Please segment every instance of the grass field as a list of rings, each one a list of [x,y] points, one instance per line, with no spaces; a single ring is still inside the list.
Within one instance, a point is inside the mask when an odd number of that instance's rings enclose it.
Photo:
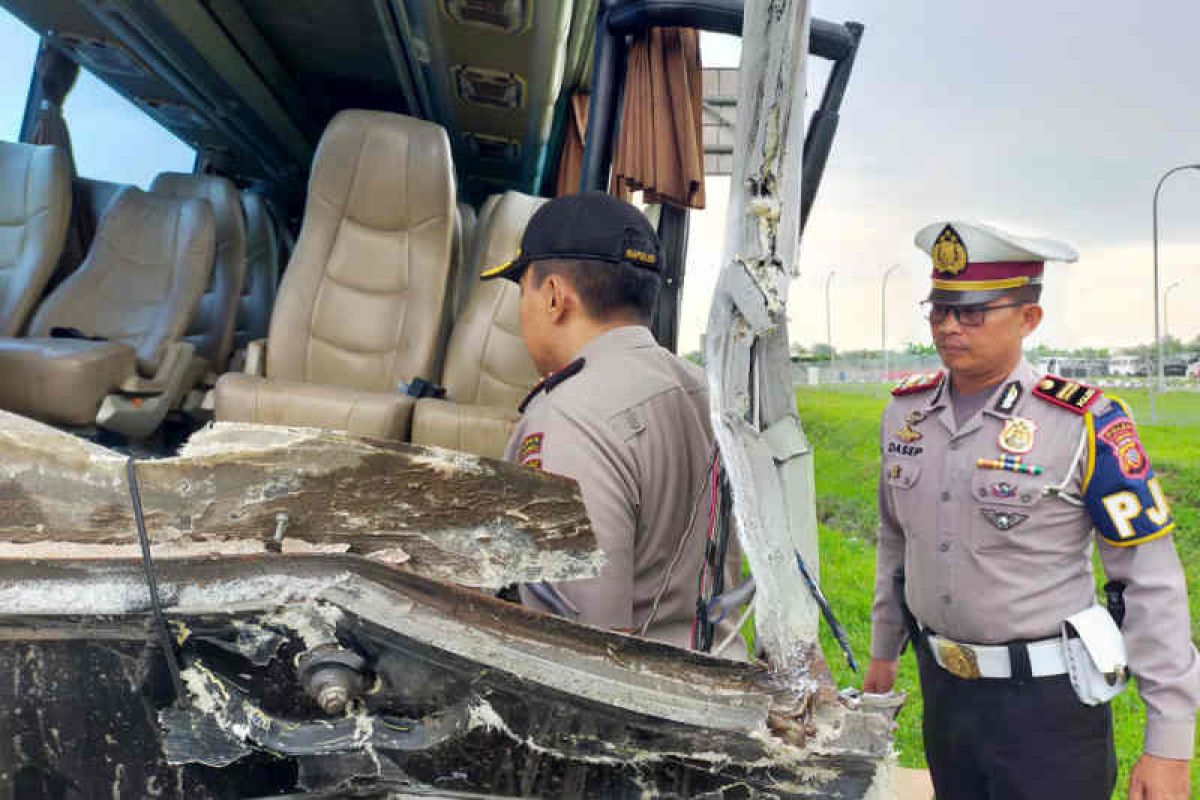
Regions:
[[[878,431],[879,417],[889,398],[884,386],[798,388],[796,401],[807,434],[814,445],[823,588],[852,641],[855,654],[865,667],[869,654],[871,591],[875,566],[876,486],[879,466]],[[1149,406],[1145,390],[1119,392],[1132,407],[1144,443],[1172,505],[1178,523],[1176,541],[1187,575],[1194,640],[1200,630],[1200,488],[1200,393],[1177,391],[1159,397],[1159,425],[1149,424]],[[901,766],[924,767],[920,727],[922,710],[914,659],[908,651],[902,658],[897,689],[908,693],[908,701],[900,717],[896,740]],[[1133,687],[1114,702],[1117,752],[1121,770],[1115,797],[1125,798],[1129,770],[1141,751],[1144,711]],[[822,629],[822,644],[839,686],[861,686],[861,675],[855,676],[845,664],[832,637]],[[1192,776],[1193,792],[1200,792],[1200,769],[1193,761]]]

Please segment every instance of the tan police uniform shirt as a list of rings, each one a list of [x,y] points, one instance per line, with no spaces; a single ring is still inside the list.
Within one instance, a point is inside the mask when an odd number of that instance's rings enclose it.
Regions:
[[[923,626],[962,643],[993,644],[1058,636],[1063,619],[1096,603],[1091,553],[1095,541],[1108,579],[1126,582],[1124,632],[1130,665],[1147,708],[1145,752],[1182,760],[1192,756],[1196,710],[1200,703],[1200,659],[1192,643],[1184,576],[1168,526],[1134,546],[1116,546],[1094,529],[1101,524],[1081,501],[1091,475],[1088,415],[1033,395],[1042,377],[1023,361],[976,415],[956,429],[948,379],[925,391],[893,398],[882,419],[877,566],[873,615],[872,657],[897,659],[906,633],[892,577],[905,574],[907,606]],[[1021,456],[1025,464],[1043,467],[1041,475],[982,468],[976,462],[1005,455],[999,441],[1007,420],[1016,416],[1036,424],[1033,449]],[[1104,395],[1088,409],[1096,419],[1118,411]]]
[[[715,451],[704,371],[659,346],[647,327],[629,326],[612,329],[588,343],[577,355],[585,361],[581,371],[534,393],[509,443],[506,459],[573,478],[579,483],[592,526],[608,562],[598,578],[558,583],[553,586],[579,611],[578,621],[601,627],[638,630],[647,619],[660,586],[667,584],[647,637],[688,648],[709,516],[708,475]],[[734,587],[740,568],[740,552],[732,536],[726,560],[726,589]],[[532,607],[549,610],[523,587],[521,600]],[[745,649],[739,639],[723,655],[744,657]],[[668,567],[685,535],[680,559],[666,579]],[[717,642],[731,629],[732,619],[718,625]],[[698,506],[692,518],[692,501]]]

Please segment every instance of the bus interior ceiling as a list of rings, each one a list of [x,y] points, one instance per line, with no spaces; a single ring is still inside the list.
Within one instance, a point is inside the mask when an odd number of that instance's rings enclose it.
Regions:
[[[190,145],[209,168],[244,185],[259,184],[294,218],[298,216],[315,145],[328,121],[342,108],[390,110],[438,122],[449,131],[463,200],[477,206],[488,195],[510,189],[541,195],[552,180],[571,94],[598,84],[591,115],[600,123],[601,148],[589,142],[583,185],[603,188],[619,121],[620,87],[613,79],[623,65],[608,58],[604,43],[617,42],[622,57],[625,36],[651,25],[687,25],[729,33],[740,31],[741,0],[690,2],[584,0],[539,4],[529,0],[345,0],[336,4],[313,0],[281,4],[266,0],[3,0],[0,5]],[[862,26],[813,21],[810,52],[835,62],[821,106],[814,111],[806,155],[805,212],[819,181]],[[606,24],[601,49],[595,49],[597,11]],[[593,52],[601,53],[600,69],[593,78]]]

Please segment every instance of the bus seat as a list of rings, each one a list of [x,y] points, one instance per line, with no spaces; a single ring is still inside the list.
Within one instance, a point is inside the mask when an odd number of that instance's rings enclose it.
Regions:
[[[545,199],[509,191],[499,198],[478,233],[482,238],[476,252],[477,260],[469,265],[477,280],[450,337],[442,379],[447,391],[447,400],[426,398],[418,401],[413,422],[413,441],[418,444],[435,445],[500,459],[518,416],[517,406],[539,378],[520,333],[518,285],[506,280],[481,282],[477,277],[484,265],[501,263],[515,256],[526,224]]]
[[[0,142],[0,336],[13,337],[21,333],[52,276],[66,239],[71,207],[70,167],[64,151],[56,146]]]
[[[447,296],[456,201],[450,147],[446,131],[436,124],[387,112],[352,110],[340,112],[327,127],[315,154],[301,230],[279,289],[266,343],[252,342],[246,357],[246,374],[228,373],[218,380],[215,392],[216,420],[316,427],[385,438],[406,439],[415,399],[404,392],[414,378],[429,380],[437,355],[439,329]]]
[[[214,220],[209,202],[200,199],[178,200],[161,197],[131,187],[120,191],[102,218],[88,255],[78,269],[46,298],[31,322],[28,339],[0,339],[0,408],[57,424],[79,426],[97,425],[140,436],[158,425],[172,395],[177,394],[191,360],[192,345],[181,341],[211,274],[214,252]],[[138,396],[130,399],[112,394],[118,390]]]
[[[219,176],[176,173],[160,173],[149,187],[152,194],[178,199],[205,198],[212,207],[215,225],[215,254],[212,275],[184,337],[194,346],[195,355],[207,362],[207,369],[219,374],[225,369],[232,347],[234,326],[246,270],[246,237],[241,204],[237,189],[230,180]],[[197,377],[203,377],[204,365],[198,365],[200,373]]]
[[[474,208],[468,204],[459,202],[458,207],[461,234],[459,247],[460,263],[453,282],[450,321],[456,320],[461,312],[478,278],[477,270],[472,269],[471,255],[477,228],[477,216]]]
[[[279,242],[275,225],[266,202],[260,194],[246,190],[241,196],[246,228],[246,274],[240,298],[235,331],[235,348],[244,349],[251,340],[266,338],[279,278]]]

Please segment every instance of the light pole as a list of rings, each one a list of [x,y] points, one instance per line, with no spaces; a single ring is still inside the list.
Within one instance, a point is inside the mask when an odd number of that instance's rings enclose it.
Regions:
[[[1200,170],[1200,164],[1193,163],[1177,166],[1165,172],[1158,181],[1154,192],[1152,208],[1153,228],[1153,262],[1155,337],[1157,353],[1157,392],[1160,393],[1165,390],[1163,344],[1160,334],[1159,293],[1159,267],[1158,204],[1161,188],[1166,179],[1174,173],[1189,169]],[[1150,400],[1152,422],[1157,422],[1157,410],[1155,381],[1151,381]]]
[[[1169,319],[1169,296],[1171,291],[1181,285],[1182,281],[1177,280],[1168,285],[1165,289],[1163,295],[1163,334],[1164,340],[1170,338]]]
[[[831,373],[832,380],[832,370],[834,363],[834,352],[832,342],[831,308],[830,295],[830,287],[831,281],[837,270],[831,270],[827,275],[825,281],[825,296],[826,312],[827,334],[827,346],[829,350]]]
[[[889,362],[889,354],[886,342],[886,293],[888,278],[892,272],[899,268],[900,264],[895,264],[884,271],[882,279],[881,294],[881,348],[883,355],[884,372],[883,373],[883,382],[888,384],[890,375]]]

